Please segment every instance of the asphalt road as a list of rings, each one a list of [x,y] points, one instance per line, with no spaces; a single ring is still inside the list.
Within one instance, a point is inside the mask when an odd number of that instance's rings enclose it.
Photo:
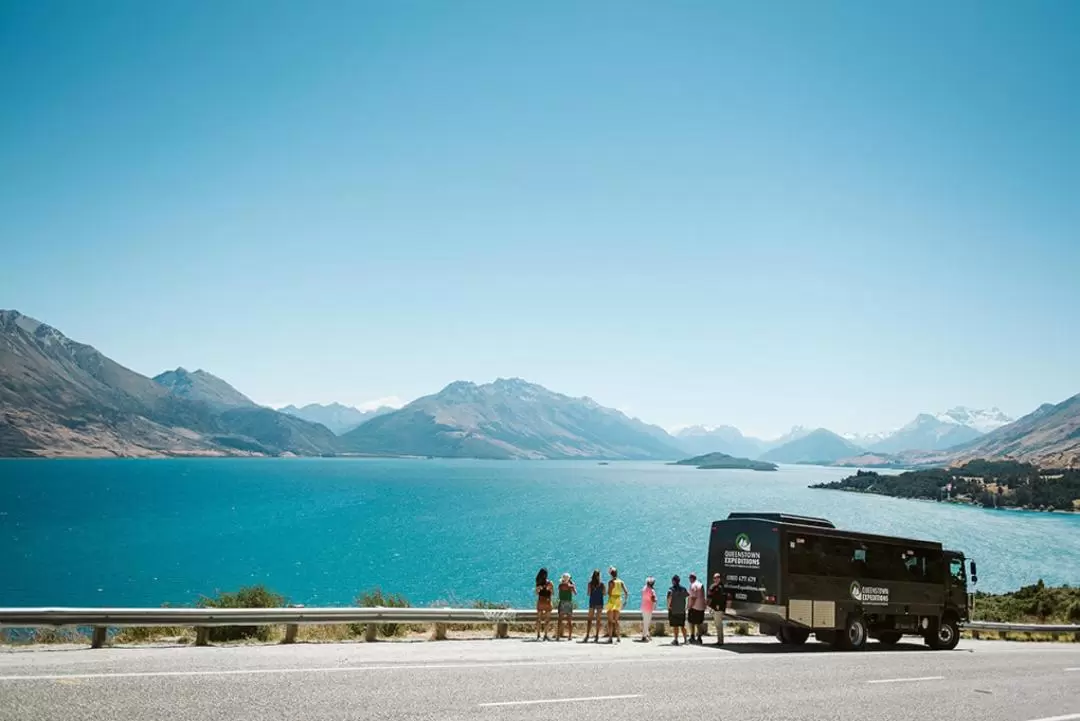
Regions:
[[[916,645],[854,653],[837,652],[812,641],[796,652],[773,642],[736,638],[724,648],[669,646],[665,638],[648,645],[626,640],[614,646],[508,640],[211,647],[8,650],[0,653],[0,720],[214,721],[411,719],[564,718],[609,721],[613,718],[737,718],[742,721],[799,719],[841,721],[983,720],[988,721],[1080,720],[1080,645],[966,641],[954,652],[933,652]]]

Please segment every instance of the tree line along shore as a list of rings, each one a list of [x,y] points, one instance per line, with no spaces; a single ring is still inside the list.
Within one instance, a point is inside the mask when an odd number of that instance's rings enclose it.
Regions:
[[[976,505],[988,508],[1007,508],[1044,511],[1080,512],[1080,469],[1062,469],[1040,468],[1032,464],[1013,461],[974,460],[958,467],[914,470],[892,475],[860,470],[845,479],[809,486],[813,488],[876,494],[899,498],[920,499]]]

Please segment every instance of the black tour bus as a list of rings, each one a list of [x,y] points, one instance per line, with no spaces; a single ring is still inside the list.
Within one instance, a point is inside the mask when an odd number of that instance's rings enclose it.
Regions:
[[[828,520],[776,513],[731,513],[727,519],[712,523],[708,560],[709,578],[720,572],[728,599],[727,614],[759,623],[764,633],[775,634],[784,643],[803,644],[813,632],[818,640],[845,649],[863,649],[869,637],[889,645],[897,643],[903,634],[920,635],[932,649],[954,649],[959,639],[959,625],[968,619],[968,594],[964,554],[943,549],[940,543],[883,536],[839,530]],[[975,562],[970,562],[972,584],[977,581]]]

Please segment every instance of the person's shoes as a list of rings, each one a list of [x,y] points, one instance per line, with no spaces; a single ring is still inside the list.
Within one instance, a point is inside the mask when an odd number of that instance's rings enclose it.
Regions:
[[[679,646],[679,643],[677,639],[676,639],[674,640],[673,640],[671,645],[675,646]]]

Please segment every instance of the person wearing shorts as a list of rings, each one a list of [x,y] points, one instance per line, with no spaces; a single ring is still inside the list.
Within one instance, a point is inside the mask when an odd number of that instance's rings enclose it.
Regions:
[[[668,619],[669,625],[672,629],[674,639],[672,645],[678,646],[679,631],[682,631],[684,643],[687,642],[686,627],[686,606],[689,594],[686,588],[681,585],[681,578],[675,574],[672,578],[672,584],[668,591],[667,597]]]
[[[707,607],[705,591],[703,584],[697,580],[696,574],[691,573],[689,577],[690,582],[687,618],[690,628],[690,636],[689,643],[702,645],[702,627],[705,621],[705,614]]]
[[[572,640],[573,608],[573,597],[577,592],[570,573],[563,573],[558,588],[558,611],[556,641],[561,640],[562,626],[566,624],[568,640]]]
[[[605,589],[601,578],[599,569],[594,569],[587,587],[589,602],[586,633],[582,643],[587,642],[594,622],[595,622],[595,631],[594,642],[598,643],[600,627],[604,609],[604,601]]]

